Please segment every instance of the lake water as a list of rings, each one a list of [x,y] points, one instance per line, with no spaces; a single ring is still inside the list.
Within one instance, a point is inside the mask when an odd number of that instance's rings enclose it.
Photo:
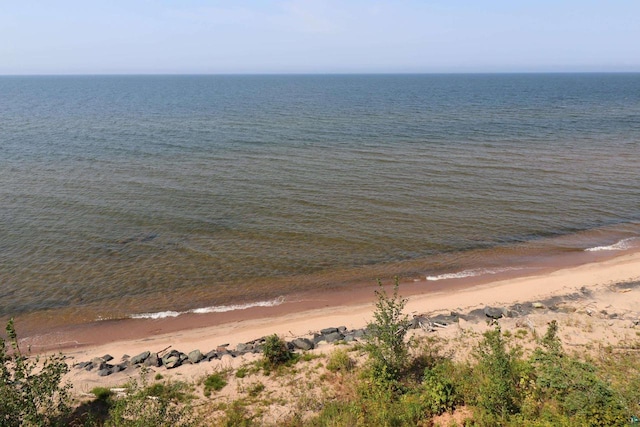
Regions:
[[[397,275],[433,280],[489,274],[530,265],[538,258],[586,251],[613,251],[640,246],[640,74],[498,74],[490,75],[196,76],[128,76],[0,77],[0,317],[39,314],[55,322],[80,323],[98,319],[171,315],[188,310],[223,311],[254,305],[275,305],[297,292],[339,289]]]

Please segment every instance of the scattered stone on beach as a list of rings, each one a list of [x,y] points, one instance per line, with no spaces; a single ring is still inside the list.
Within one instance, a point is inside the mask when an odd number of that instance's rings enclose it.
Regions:
[[[485,316],[495,320],[502,318],[504,315],[504,310],[505,309],[496,307],[486,306],[483,310]]]
[[[151,353],[149,351],[145,351],[131,358],[131,364],[135,365],[138,364],[142,363],[149,357]]]
[[[106,368],[98,371],[98,375],[101,376],[107,376],[112,374],[112,370],[108,368]]]
[[[338,328],[332,327],[328,328],[325,328],[321,330],[320,331],[320,335],[327,335],[338,332]]]
[[[192,363],[199,363],[202,359],[203,361],[204,357],[199,349],[198,349],[191,351],[188,355],[188,360]]]
[[[304,338],[297,338],[292,341],[293,346],[297,349],[305,351],[310,350],[314,348],[314,343],[310,339]]]
[[[161,366],[161,361],[157,353],[151,353],[148,358],[144,361],[144,365],[150,367],[157,367]]]
[[[334,332],[327,334],[323,334],[323,340],[329,343],[341,340],[344,336],[336,330],[336,332]]]
[[[106,362],[108,362],[114,359],[113,358],[110,354],[105,354],[101,359]]]
[[[168,369],[172,369],[177,367],[181,365],[182,362],[181,357],[181,353],[176,350],[172,350],[172,351],[162,357],[162,365],[166,367]]]

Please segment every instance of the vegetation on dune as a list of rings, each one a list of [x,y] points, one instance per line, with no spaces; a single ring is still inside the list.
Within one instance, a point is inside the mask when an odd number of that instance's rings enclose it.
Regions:
[[[291,352],[285,341],[276,335],[266,337],[261,360],[237,369],[214,372],[194,384],[166,380],[159,374],[151,385],[141,376],[140,382],[133,381],[125,385],[125,392],[119,395],[106,388],[94,388],[95,399],[72,408],[68,386],[60,382],[68,367],[61,356],[53,356],[43,362],[32,360],[21,354],[12,321],[7,327],[10,348],[1,341],[0,426],[29,425],[140,426],[153,425],[204,425],[247,426],[274,423],[284,426],[368,426],[460,425],[477,426],[621,426],[633,424],[640,411],[640,360],[634,352],[640,345],[629,343],[629,351],[614,352],[606,348],[601,349],[602,357],[591,359],[565,352],[558,335],[559,324],[552,320],[543,338],[536,340],[520,330],[512,334],[496,324],[475,341],[462,341],[460,345],[473,345],[471,356],[465,360],[455,360],[443,351],[437,339],[407,340],[409,321],[404,312],[406,300],[399,295],[397,281],[391,294],[379,288],[372,322],[368,325],[366,344],[336,348],[326,356],[309,353],[302,357]],[[235,400],[220,399],[220,394],[231,388],[237,391]],[[268,416],[270,408],[288,406],[289,412]],[[518,345],[526,340],[535,344],[526,352]],[[274,384],[285,392],[278,396],[274,390]]]

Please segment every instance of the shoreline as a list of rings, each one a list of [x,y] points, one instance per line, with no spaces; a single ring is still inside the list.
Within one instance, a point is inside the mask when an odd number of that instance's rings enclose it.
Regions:
[[[345,298],[350,295],[347,291],[321,301],[321,307],[317,306],[319,301],[301,301],[294,307],[260,307],[252,309],[249,317],[243,310],[234,312],[199,315],[195,314],[156,320],[142,320],[106,321],[41,336],[21,338],[21,345],[31,346],[33,353],[63,352],[67,356],[79,358],[107,353],[122,353],[132,354],[151,347],[159,349],[180,343],[186,346],[206,348],[228,343],[233,345],[275,333],[285,336],[304,336],[323,327],[344,325],[351,329],[365,326],[372,314],[375,296],[369,289],[337,305],[337,296]],[[426,281],[401,284],[400,294],[409,299],[405,311],[408,315],[453,311],[465,312],[486,305],[505,305],[526,301],[533,301],[576,291],[583,287],[594,287],[629,281],[640,280],[640,251],[628,251],[605,260],[551,271],[544,271],[531,275],[507,278],[496,278],[481,284],[453,287],[445,283],[429,289],[429,292],[415,293]],[[44,342],[57,343],[43,348]]]
[[[134,319],[104,320],[85,324],[56,328],[45,333],[28,336],[21,336],[21,345],[28,345],[34,353],[64,352],[82,352],[126,342],[134,343],[160,341],[175,337],[195,335],[200,329],[219,336],[219,331],[258,328],[268,325],[276,330],[264,334],[292,332],[288,330],[279,331],[289,322],[295,323],[307,318],[319,319],[326,316],[345,317],[350,321],[336,322],[350,327],[364,327],[373,308],[377,284],[350,289],[310,292],[290,295],[279,305],[264,307],[259,306],[225,312],[200,314],[188,313],[179,316],[156,319]],[[567,286],[550,287],[541,283],[558,276],[570,275],[580,275],[587,286],[594,285],[581,271],[606,270],[609,277],[600,276],[600,282],[621,282],[634,279],[633,274],[640,278],[640,248],[626,250],[585,254],[581,253],[555,257],[545,265],[533,265],[516,269],[503,268],[500,272],[478,276],[437,280],[415,279],[411,281],[400,281],[400,295],[409,298],[406,313],[413,314],[428,311],[459,310],[473,306],[474,299],[479,304],[500,303],[494,300],[496,295],[508,295],[506,302],[517,302],[558,293]],[[610,264],[626,263],[625,259],[632,259],[637,266],[631,277],[626,271],[620,274],[607,268]],[[353,319],[354,312],[361,314],[359,319]],[[329,324],[321,321],[319,328]],[[393,281],[384,281],[385,287]],[[253,336],[246,339],[253,339],[259,336]]]

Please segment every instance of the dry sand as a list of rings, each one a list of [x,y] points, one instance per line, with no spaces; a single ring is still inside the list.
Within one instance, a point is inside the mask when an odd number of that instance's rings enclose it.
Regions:
[[[432,314],[453,312],[466,313],[485,306],[509,306],[513,304],[544,300],[552,297],[580,293],[586,297],[573,304],[572,310],[564,312],[541,310],[529,316],[529,322],[541,328],[552,318],[559,318],[564,324],[574,326],[564,330],[563,339],[573,345],[596,341],[615,344],[635,336],[633,319],[640,317],[640,287],[619,288],[612,285],[624,282],[640,281],[640,252],[626,251],[611,259],[524,277],[516,277],[492,282],[463,289],[443,290],[410,296],[405,312],[412,314]],[[344,325],[350,329],[363,327],[371,318],[373,310],[373,296],[369,301],[346,305],[332,306],[270,317],[267,311],[265,317],[179,331],[168,333],[77,348],[66,348],[64,352],[72,363],[89,360],[107,354],[114,355],[116,363],[124,353],[132,356],[147,350],[154,352],[170,347],[187,353],[196,348],[206,352],[222,344],[230,344],[232,349],[237,344],[275,333],[287,338],[305,336],[324,327]],[[73,368],[67,376],[77,393],[87,392],[96,386],[113,386],[123,384],[130,377],[137,377],[139,373],[131,368],[107,377],[98,377],[95,370],[90,372]],[[252,354],[233,359],[229,357],[211,362],[185,366],[172,370],[158,368],[166,378],[175,377],[185,380],[197,379],[221,367],[236,367],[257,357]],[[483,322],[477,322],[475,326],[463,321],[458,327],[437,333],[456,335],[462,328],[483,329]],[[415,282],[411,287],[429,287],[432,282]],[[566,317],[571,315],[592,319],[587,322]],[[515,324],[516,319],[501,319],[500,322]]]

